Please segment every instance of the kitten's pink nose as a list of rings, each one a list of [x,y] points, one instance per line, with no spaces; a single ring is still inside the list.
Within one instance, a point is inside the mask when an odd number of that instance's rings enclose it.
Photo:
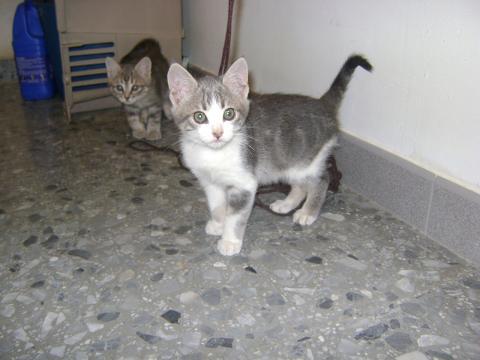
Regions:
[[[217,140],[220,139],[220,138],[223,134],[223,130],[215,130],[213,133],[214,136]]]

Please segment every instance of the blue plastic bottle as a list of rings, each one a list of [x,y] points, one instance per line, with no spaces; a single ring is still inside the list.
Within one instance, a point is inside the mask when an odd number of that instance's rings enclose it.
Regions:
[[[47,58],[46,43],[38,12],[31,0],[25,0],[25,2],[18,5],[14,18],[13,29],[13,46],[22,97],[26,100],[38,100],[50,98],[54,95],[55,89],[52,70]]]

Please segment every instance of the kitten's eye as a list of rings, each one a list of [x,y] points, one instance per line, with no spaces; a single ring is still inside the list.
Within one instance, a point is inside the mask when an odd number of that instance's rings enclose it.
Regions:
[[[204,123],[208,120],[207,119],[206,115],[202,112],[198,111],[199,112],[195,112],[193,116],[195,122],[199,123],[200,124]]]
[[[232,108],[230,108],[225,110],[223,116],[224,120],[230,121],[228,120],[233,120],[235,116],[235,110]]]
[[[132,91],[138,91],[139,90],[139,86],[135,85],[132,86]]]
[[[119,92],[123,92],[123,86],[122,85],[118,85],[114,87],[116,88],[115,89]]]

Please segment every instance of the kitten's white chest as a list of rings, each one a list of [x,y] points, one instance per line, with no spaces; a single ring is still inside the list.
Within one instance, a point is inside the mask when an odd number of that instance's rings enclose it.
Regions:
[[[183,156],[186,166],[202,181],[207,181],[211,183],[215,183],[222,186],[234,186],[247,177],[251,177],[251,175],[245,167],[241,154],[241,149],[239,144],[235,140],[220,149],[213,149],[194,143],[183,141],[182,144]]]

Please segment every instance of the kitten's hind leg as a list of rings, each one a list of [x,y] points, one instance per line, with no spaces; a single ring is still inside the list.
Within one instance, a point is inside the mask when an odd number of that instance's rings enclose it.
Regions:
[[[307,194],[305,202],[301,208],[294,213],[293,217],[293,221],[301,225],[310,225],[317,219],[325,199],[328,187],[328,178],[323,176],[322,176],[319,181],[308,182],[305,187]]]
[[[286,214],[294,209],[304,200],[306,195],[306,191],[297,185],[292,185],[290,191],[288,195],[285,199],[281,200],[277,200],[270,205],[270,209],[275,212],[281,214]]]
[[[223,233],[224,224],[227,206],[226,197],[226,193],[224,189],[218,186],[211,184],[203,184],[204,189],[207,197],[207,200],[211,216],[211,219],[207,223],[205,229],[206,233],[210,235],[222,235]]]
[[[161,106],[154,105],[148,108],[147,120],[146,125],[146,139],[152,141],[161,139],[161,130],[162,110]]]

